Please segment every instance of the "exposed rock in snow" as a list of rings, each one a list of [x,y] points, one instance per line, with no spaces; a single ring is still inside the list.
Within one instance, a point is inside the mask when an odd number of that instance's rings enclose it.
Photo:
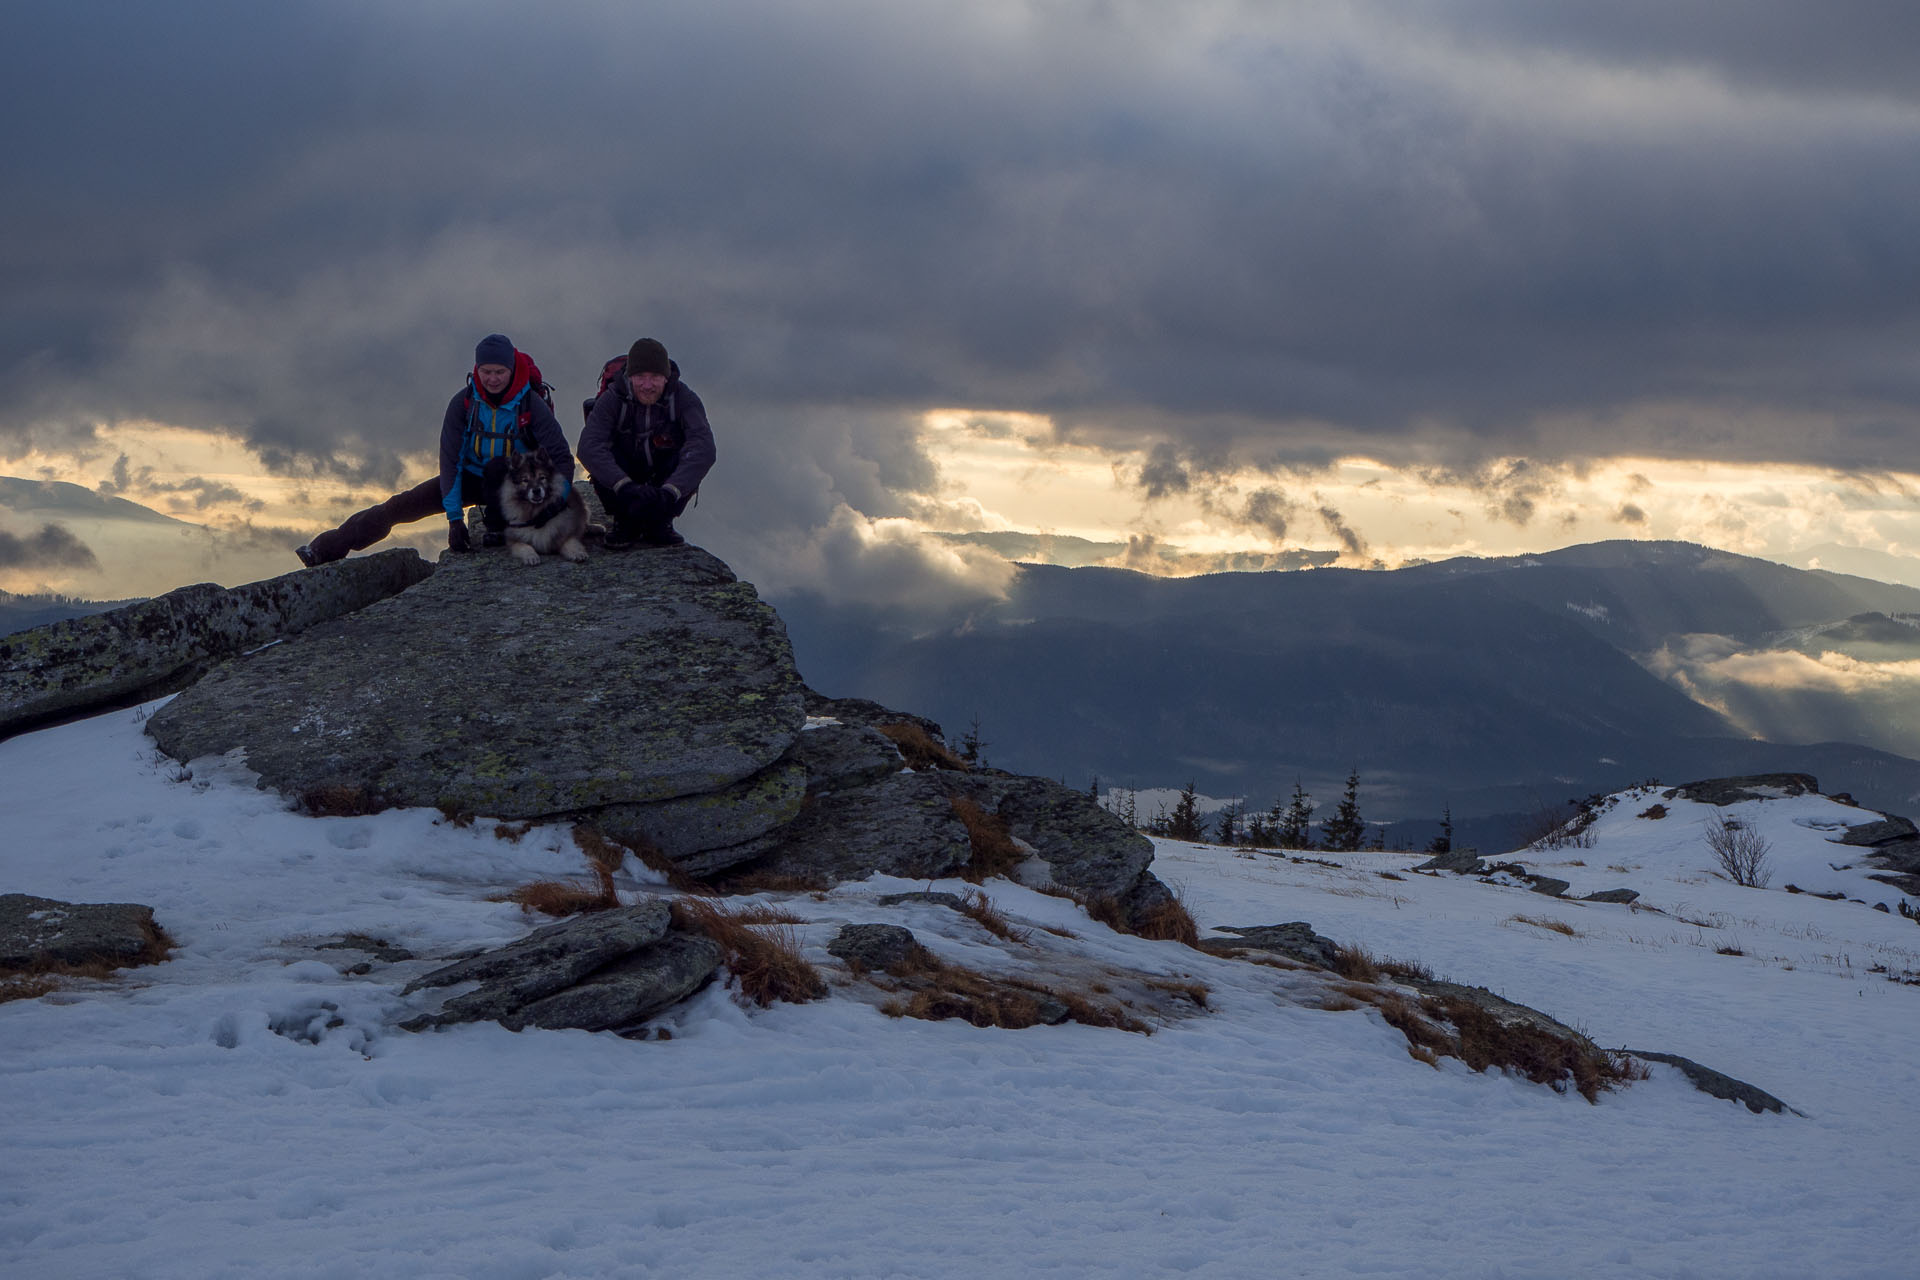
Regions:
[[[152,599],[81,618],[69,619],[0,638],[0,737],[65,717],[143,701],[184,687],[221,658],[265,645],[393,595],[427,578],[434,570],[411,549],[395,549],[228,589],[210,583],[187,586]]]

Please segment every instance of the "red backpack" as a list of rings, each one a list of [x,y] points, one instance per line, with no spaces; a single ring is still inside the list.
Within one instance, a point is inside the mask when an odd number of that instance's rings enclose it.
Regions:
[[[590,417],[593,407],[599,398],[624,375],[628,357],[623,353],[607,361],[604,365],[599,377],[597,389],[594,396],[583,401],[583,421]]]

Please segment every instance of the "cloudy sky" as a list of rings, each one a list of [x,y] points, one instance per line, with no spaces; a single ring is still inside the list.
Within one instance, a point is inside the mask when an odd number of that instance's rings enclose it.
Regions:
[[[695,4],[183,0],[160,6],[29,0],[8,7],[0,220],[0,474],[79,484],[201,525],[198,573],[232,582],[294,567],[285,549],[364,502],[428,476],[439,417],[485,332],[507,331],[555,381],[570,434],[600,362],[643,334],[662,338],[712,411],[722,458],[684,529],[765,588],[888,602],[995,590],[1005,566],[980,544],[935,535],[1011,531],[1087,538],[1116,561],[1165,571],[1523,551],[1611,537],[1681,537],[1780,558],[1817,543],[1920,556],[1920,8],[1893,0],[1633,0],[1232,3],[709,0]],[[193,573],[135,557],[54,500],[0,512],[0,587],[106,596],[165,589]]]

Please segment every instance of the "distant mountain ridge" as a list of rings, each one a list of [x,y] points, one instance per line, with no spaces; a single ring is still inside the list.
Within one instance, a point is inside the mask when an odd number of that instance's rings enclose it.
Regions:
[[[805,667],[822,690],[922,708],[956,732],[978,719],[993,762],[1082,784],[1096,773],[1107,785],[1176,785],[1192,778],[1210,795],[1244,795],[1262,808],[1300,777],[1319,799],[1330,800],[1349,767],[1359,767],[1373,817],[1506,812],[1656,776],[1675,782],[1713,775],[1798,769],[1886,809],[1910,808],[1920,793],[1920,761],[1844,742],[1794,746],[1752,740],[1721,714],[1635,661],[1671,636],[1710,633],[1759,644],[1768,636],[1872,613],[1920,612],[1920,591],[1673,542],[1606,542],[1532,556],[1454,560],[1391,571],[1326,569],[1165,579],[1114,569],[1022,565],[1005,599],[931,635],[890,632],[882,619],[799,600],[780,604]]]

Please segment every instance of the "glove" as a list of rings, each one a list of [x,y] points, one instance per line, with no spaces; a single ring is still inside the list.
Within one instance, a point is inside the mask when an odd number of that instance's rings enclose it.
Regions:
[[[448,545],[451,550],[457,553],[471,552],[472,548],[466,524],[461,520],[449,522]]]
[[[555,499],[535,513],[529,522],[532,527],[539,528],[566,511],[569,505],[567,499]]]
[[[621,490],[618,495],[622,515],[627,522],[645,527],[657,524],[670,516],[671,503],[657,486],[636,484]]]

